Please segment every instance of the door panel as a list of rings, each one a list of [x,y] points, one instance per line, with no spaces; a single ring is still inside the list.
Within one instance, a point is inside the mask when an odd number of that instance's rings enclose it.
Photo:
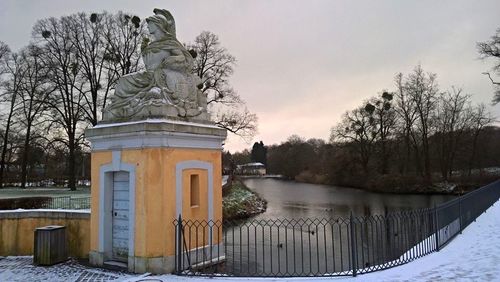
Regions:
[[[126,262],[128,258],[129,224],[129,172],[115,172],[113,176],[113,199],[112,241],[113,259]]]

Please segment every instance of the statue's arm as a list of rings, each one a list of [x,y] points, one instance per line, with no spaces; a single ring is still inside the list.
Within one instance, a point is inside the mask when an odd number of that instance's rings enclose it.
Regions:
[[[163,60],[164,65],[170,65],[179,63],[183,63],[185,61],[185,57],[181,50],[173,50],[169,51],[171,52],[170,56],[169,56]]]

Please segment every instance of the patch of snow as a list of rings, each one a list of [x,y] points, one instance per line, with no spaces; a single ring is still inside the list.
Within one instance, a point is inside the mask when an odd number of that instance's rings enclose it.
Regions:
[[[229,175],[223,175],[222,178],[222,186],[225,186],[227,184],[229,177]]]
[[[474,175],[479,175],[483,173],[485,173],[495,175],[500,175],[500,167],[487,167],[485,168],[476,168],[471,170],[471,174]],[[453,172],[452,170],[452,175],[463,175],[468,174],[468,170],[454,170]]]
[[[254,166],[264,167],[264,164],[260,162],[250,162],[252,163],[241,164],[243,165],[238,165],[238,167]]]
[[[75,213],[90,214],[90,209],[17,209],[15,210],[0,210],[0,213],[21,213],[40,212],[64,212]]]
[[[129,278],[138,276],[121,272],[105,270],[103,269],[86,267],[73,260],[70,260],[56,265],[44,267],[32,265],[32,256],[24,257],[7,257],[0,260],[0,281],[7,281],[12,282],[16,281],[23,282],[31,281],[42,282],[66,282],[89,281],[122,281]]]
[[[94,128],[103,128],[119,126],[126,125],[130,125],[144,123],[166,123],[184,125],[200,125],[204,127],[213,128],[220,128],[214,125],[201,123],[172,120],[162,119],[145,119],[147,120],[134,121],[117,123],[105,124],[100,124],[93,127]]]
[[[435,183],[434,186],[439,190],[437,191],[447,192],[451,192],[455,190],[457,186],[456,184],[447,182],[445,181],[446,182]]]
[[[491,167],[487,168],[484,168],[484,171],[488,172],[486,173],[496,174],[500,174],[500,167]]]

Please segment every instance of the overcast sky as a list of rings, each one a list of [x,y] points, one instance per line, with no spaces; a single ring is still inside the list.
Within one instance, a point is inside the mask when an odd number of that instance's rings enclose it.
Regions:
[[[305,1],[159,1],[137,0],[133,1],[87,0],[83,1],[53,0],[0,0],[0,39],[16,50],[27,44],[30,39],[32,27],[36,20],[47,17],[67,15],[81,11],[93,12],[106,11],[114,12],[120,10],[138,15],[142,19],[152,14],[154,7],[169,9],[176,20],[178,40],[182,42],[192,41],[203,29],[218,34],[222,44],[239,60],[231,81],[234,88],[247,103],[249,109],[259,116],[259,133],[250,144],[232,136],[227,140],[225,148],[233,151],[251,147],[254,141],[262,141],[266,144],[280,143],[293,133],[308,138],[328,139],[330,128],[337,123],[344,112],[357,106],[365,99],[386,89],[393,90],[393,76],[398,72],[409,73],[418,63],[427,71],[437,73],[442,91],[458,86],[473,95],[474,102],[490,104],[494,91],[487,77],[480,73],[490,70],[493,62],[479,60],[475,42],[488,40],[500,26],[500,1]],[[495,116],[500,116],[500,105],[489,107]]]

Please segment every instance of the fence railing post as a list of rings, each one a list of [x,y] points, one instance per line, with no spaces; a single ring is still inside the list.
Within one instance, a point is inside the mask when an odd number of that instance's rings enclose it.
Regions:
[[[434,210],[435,232],[436,250],[438,253],[439,251],[439,232],[438,217],[436,204],[434,204]]]
[[[458,200],[459,217],[459,234],[462,234],[463,227],[462,220],[462,214],[461,203],[462,197],[460,194]]]
[[[182,235],[183,237],[182,230],[182,219],[181,214],[179,214],[178,219],[177,225],[176,244],[176,255],[177,255],[176,259],[177,263],[176,265],[177,267],[176,272],[179,276],[180,275],[182,271],[182,261],[183,257],[182,252]]]
[[[350,233],[351,241],[350,239],[351,247],[351,255],[352,267],[353,277],[356,277],[357,273],[357,256],[356,241],[356,237],[353,215],[351,210],[350,217]]]

